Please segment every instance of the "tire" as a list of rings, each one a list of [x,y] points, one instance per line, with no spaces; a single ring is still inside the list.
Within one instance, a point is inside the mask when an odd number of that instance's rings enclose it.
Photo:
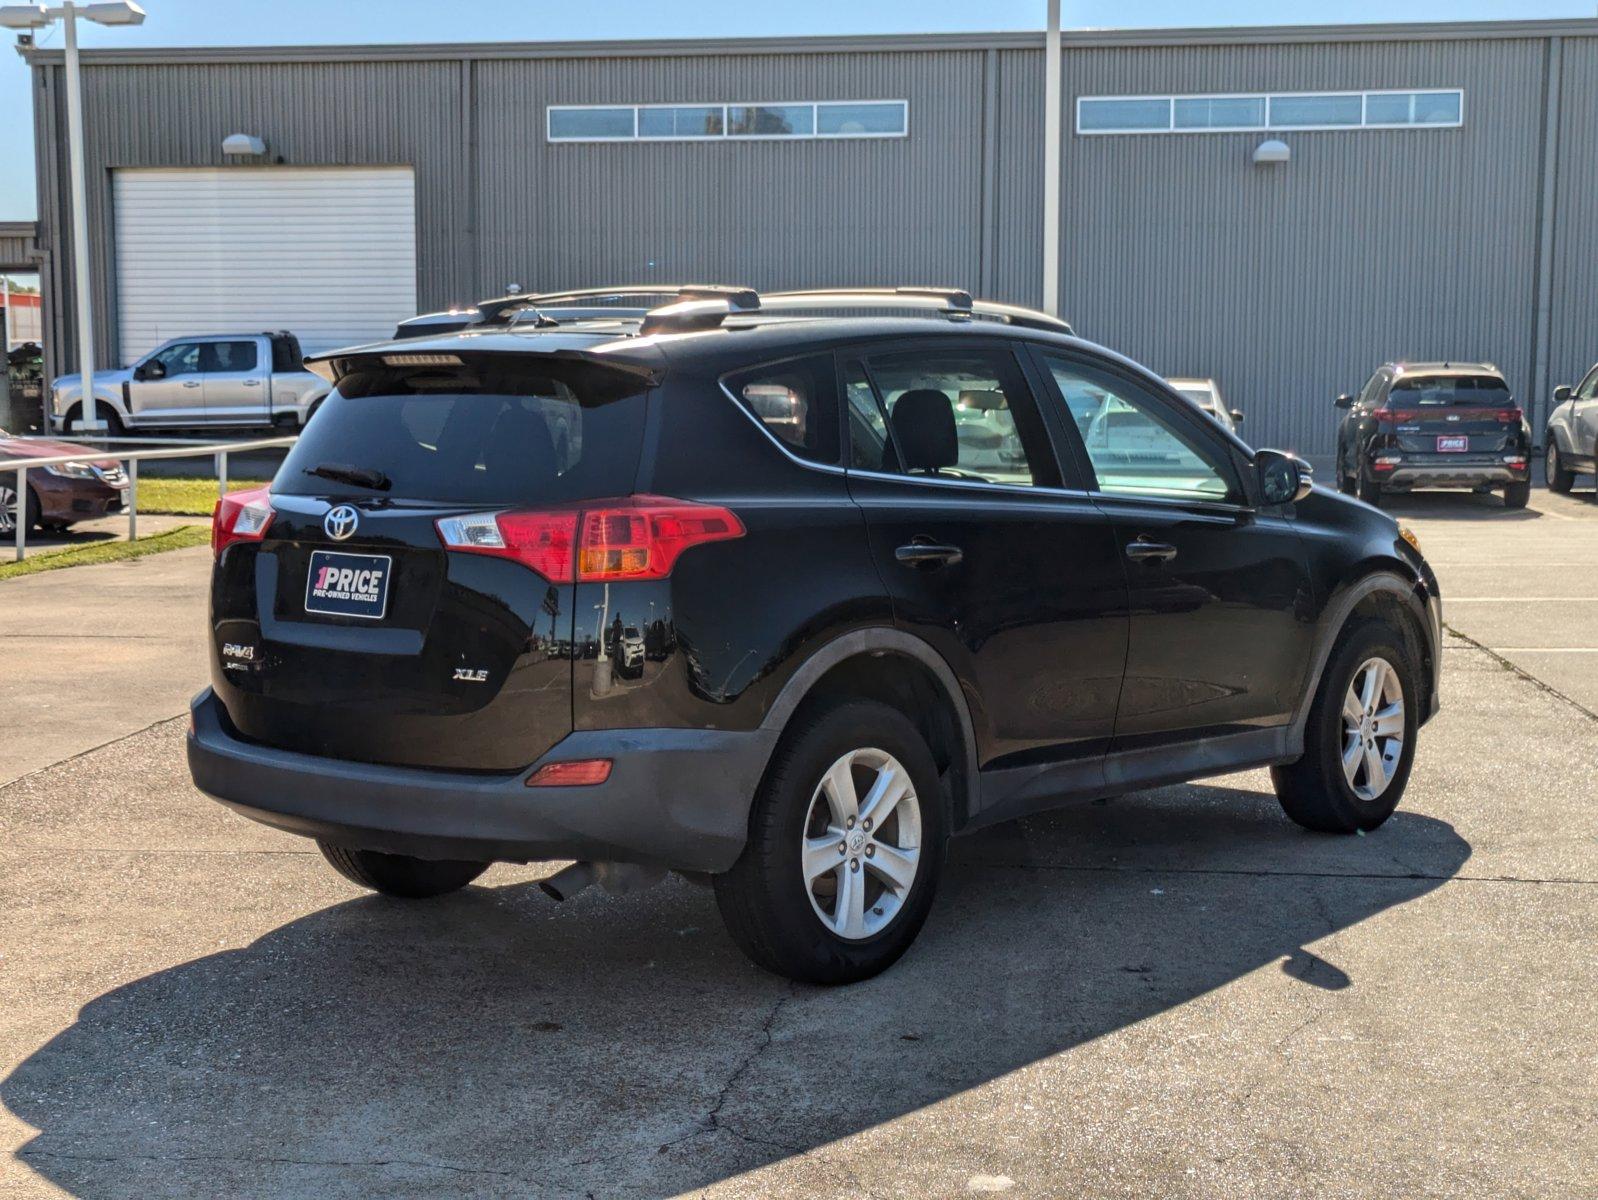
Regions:
[[[486,862],[424,859],[338,845],[318,838],[317,844],[323,855],[338,873],[351,882],[391,897],[414,899],[432,898],[459,890],[480,876],[490,864]]]
[[[937,770],[926,742],[908,718],[896,709],[874,701],[849,700],[801,712],[783,735],[754,800],[748,843],[733,869],[713,879],[718,906],[733,941],[760,967],[801,982],[834,985],[866,980],[892,965],[914,941],[932,905],[947,849],[948,820]],[[853,806],[855,825],[839,815],[852,809],[835,784],[840,768],[855,797],[869,799],[871,786],[884,774],[908,779],[910,789],[888,815],[867,831],[867,813]],[[897,862],[903,870],[909,858],[908,886],[892,887],[881,867]],[[805,841],[815,843],[813,854],[825,854],[820,871],[806,879]],[[846,849],[829,870],[834,841]],[[913,857],[887,853],[901,848],[917,850]],[[861,902],[838,910],[852,896]]]
[[[1357,495],[1360,500],[1375,507],[1380,508],[1383,501],[1383,495],[1380,485],[1373,481],[1368,481],[1362,478],[1357,478]]]
[[[120,417],[112,407],[102,402],[96,402],[97,417],[106,425],[105,436],[116,438],[124,436],[125,427]],[[82,407],[80,403],[69,409],[64,424],[64,431],[70,433],[83,431],[74,427],[82,424]]]
[[[1307,718],[1303,757],[1291,764],[1271,768],[1276,794],[1286,815],[1300,826],[1317,832],[1350,833],[1375,830],[1389,818],[1403,796],[1413,761],[1419,709],[1418,675],[1398,632],[1382,621],[1364,621],[1345,630],[1329,658]],[[1384,664],[1398,690],[1403,710],[1388,717],[1388,724],[1349,726],[1345,718],[1345,698],[1357,683],[1363,684],[1372,663]],[[1387,781],[1379,788],[1373,788],[1368,755],[1357,756],[1352,780],[1344,770],[1343,755],[1351,737],[1362,736],[1357,730],[1374,733],[1373,747]],[[1391,711],[1390,691],[1377,695],[1376,714]],[[1393,729],[1399,730],[1399,746],[1392,746]]]
[[[0,511],[0,537],[9,540],[15,538],[15,478],[13,473],[0,478]],[[22,518],[25,522],[24,531],[30,531],[40,524],[40,500],[30,485],[21,512]]]
[[[1506,508],[1513,509],[1522,509],[1527,506],[1531,491],[1531,484],[1529,480],[1524,482],[1507,484],[1504,488],[1504,503]]]
[[[1550,435],[1545,454],[1545,469],[1547,486],[1550,491],[1567,495],[1573,488],[1575,477],[1574,473],[1564,469],[1555,443]]]

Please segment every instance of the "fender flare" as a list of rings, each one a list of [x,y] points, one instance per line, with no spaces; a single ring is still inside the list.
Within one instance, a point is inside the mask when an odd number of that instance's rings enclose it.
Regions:
[[[1428,615],[1415,598],[1416,583],[1387,568],[1380,568],[1357,579],[1334,598],[1323,617],[1311,656],[1311,673],[1293,720],[1288,729],[1288,741],[1297,753],[1301,751],[1310,709],[1318,692],[1331,651],[1357,605],[1370,596],[1379,593],[1388,593],[1405,606],[1415,617],[1435,659],[1440,653],[1439,640]]]
[[[965,796],[954,796],[958,811],[974,812],[977,798],[979,765],[974,725],[968,704],[958,681],[945,659],[927,642],[904,631],[888,627],[870,627],[843,634],[817,649],[784,684],[761,722],[761,730],[779,735],[801,703],[823,676],[834,667],[851,658],[888,653],[902,654],[925,667],[936,681],[954,711],[962,740],[965,765]]]

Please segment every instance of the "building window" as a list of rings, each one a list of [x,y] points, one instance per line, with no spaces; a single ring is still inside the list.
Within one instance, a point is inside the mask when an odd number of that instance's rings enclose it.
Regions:
[[[600,106],[550,106],[547,110],[547,137],[550,142],[687,141],[738,139],[806,139],[899,138],[908,136],[908,101],[838,101],[766,103]]]
[[[1077,103],[1077,131],[1080,135],[1364,129],[1454,128],[1463,125],[1463,90],[1363,91],[1320,93],[1234,94],[1182,96],[1079,96]]]

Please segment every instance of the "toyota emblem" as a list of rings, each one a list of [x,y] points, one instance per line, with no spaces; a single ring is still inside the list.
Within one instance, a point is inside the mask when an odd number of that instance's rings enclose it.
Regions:
[[[330,509],[324,518],[323,527],[328,536],[334,540],[343,541],[352,536],[357,529],[359,518],[357,510],[352,506],[345,504]]]

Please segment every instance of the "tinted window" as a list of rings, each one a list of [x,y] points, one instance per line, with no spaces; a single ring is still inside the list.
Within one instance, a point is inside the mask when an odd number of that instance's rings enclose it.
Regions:
[[[817,106],[817,133],[826,136],[893,136],[907,133],[908,110],[905,102],[888,102],[842,103],[824,103]]]
[[[1255,129],[1264,127],[1266,115],[1265,97],[1250,97],[1207,97],[1177,98],[1174,102],[1174,124],[1177,129]]]
[[[814,132],[814,109],[810,104],[798,105],[732,106],[728,110],[728,133],[734,136],[811,136]]]
[[[1366,96],[1365,120],[1367,125],[1456,125],[1461,123],[1462,111],[1462,92],[1441,92],[1375,93]]]
[[[1513,399],[1507,385],[1501,378],[1485,376],[1424,376],[1394,381],[1386,405],[1391,408],[1426,407],[1513,407]]]
[[[1082,99],[1078,111],[1078,129],[1085,132],[1111,131],[1168,130],[1171,125],[1171,100],[1167,98],[1147,99],[1133,98],[1117,99]]]
[[[486,368],[472,373],[404,374],[398,371],[371,371],[347,377],[328,398],[286,458],[273,483],[274,493],[371,497],[370,490],[305,474],[310,468],[329,463],[378,469],[391,479],[390,497],[494,506],[548,503],[631,494],[636,477],[645,415],[645,396],[636,378],[589,364],[563,363],[539,371]]]
[[[641,108],[638,114],[638,135],[642,138],[669,138],[719,136],[723,133],[724,118],[722,105],[708,106],[678,106],[666,108]]]
[[[1013,356],[1006,351],[959,351],[883,355],[867,358],[864,377],[850,377],[852,462],[862,469],[999,484],[1058,486],[1059,475],[1043,424]],[[888,441],[880,444],[875,440],[885,433]]]
[[[258,361],[257,344],[252,340],[203,343],[201,351],[201,370],[208,373],[230,373],[255,371]]]
[[[1166,402],[1132,383],[1082,363],[1046,356],[1049,368],[1085,448],[1101,492],[1132,497],[1149,496],[1192,500],[1225,501],[1240,498],[1226,450],[1186,427]]]
[[[1360,126],[1363,121],[1363,97],[1359,94],[1341,95],[1291,96],[1272,96],[1269,100],[1269,122],[1274,127],[1323,127]]]
[[[813,461],[831,464],[838,461],[838,412],[832,360],[827,354],[760,367],[728,377],[723,381],[728,391],[758,419],[762,425],[794,454]]]

